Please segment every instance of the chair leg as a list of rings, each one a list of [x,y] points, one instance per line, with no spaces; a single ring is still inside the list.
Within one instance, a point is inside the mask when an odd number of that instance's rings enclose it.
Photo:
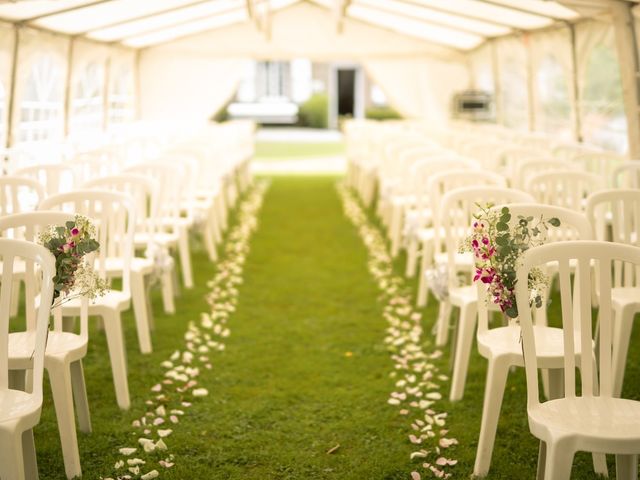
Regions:
[[[117,403],[121,409],[128,410],[130,406],[130,397],[127,377],[126,358],[122,328],[121,319],[119,314],[115,313],[104,319],[105,332],[107,339]]]
[[[628,309],[622,309],[621,313],[616,312],[615,317],[613,340],[612,371],[614,376],[613,395],[616,397],[620,397],[622,390],[626,365],[626,361],[633,324],[634,315],[632,311]]]
[[[616,480],[636,480],[638,477],[638,455],[616,455]]]
[[[22,432],[4,431],[0,430],[0,477],[4,480],[25,480],[25,467],[23,451],[23,442]]]
[[[82,362],[82,360],[78,360],[70,364],[70,369],[73,395],[79,429],[84,433],[91,433],[92,430],[88,400]]]
[[[204,223],[202,230],[202,234],[208,255],[211,262],[215,262],[218,258],[215,245],[214,236],[210,222],[211,221],[207,218]]]
[[[416,273],[419,255],[418,246],[418,240],[414,238],[410,238],[407,253],[407,259],[406,270],[405,275],[410,278],[414,277]]]
[[[10,317],[12,318],[17,316],[19,311],[20,297],[20,292],[21,284],[20,280],[14,280],[12,284],[11,296],[10,303]]]
[[[68,364],[60,362],[49,362],[47,368],[49,375],[61,443],[66,474],[68,478],[78,477],[82,475],[75,423],[72,386],[71,377]]]
[[[483,477],[487,475],[490,468],[492,455],[503,396],[510,367],[509,363],[505,359],[497,358],[489,359],[485,389],[480,433],[473,473],[476,476]]]
[[[193,279],[190,252],[188,233],[188,229],[184,228],[179,228],[179,243],[178,247],[184,286],[189,289],[193,288]]]
[[[426,272],[430,265],[432,253],[430,242],[424,241],[422,243],[422,253],[419,274],[419,282],[417,300],[417,307],[425,307],[428,303],[428,285],[426,279]]]
[[[216,210],[216,205],[218,201],[217,197],[212,200],[213,204],[208,213],[208,221],[211,226],[214,238],[216,244],[220,244],[222,241],[222,232],[219,224],[218,217]]]
[[[165,313],[171,314],[175,314],[175,306],[174,299],[175,295],[174,291],[173,272],[174,271],[173,267],[171,271],[164,271],[161,276],[162,295],[163,301],[163,306]]]
[[[436,326],[436,346],[445,346],[448,340],[449,330],[449,320],[451,313],[451,305],[448,299],[447,299],[440,302],[438,316]]]
[[[546,444],[544,441],[540,441],[539,446],[539,453],[537,465],[537,469],[536,480],[545,480],[546,452]]]
[[[389,229],[389,233],[391,244],[391,253],[392,257],[396,257],[399,254],[401,241],[402,223],[402,216],[403,212],[401,206],[397,205],[393,205],[392,208],[391,221]]]
[[[544,480],[570,480],[573,459],[575,452],[566,442],[560,441],[551,443],[550,441],[546,445],[546,458],[545,465]]]
[[[37,464],[37,458],[34,439],[33,429],[28,429],[22,433],[22,443],[23,461],[25,473],[25,478],[31,480],[38,480],[39,476]]]
[[[451,401],[461,400],[464,394],[464,389],[468,368],[469,359],[472,348],[475,335],[475,329],[477,318],[477,304],[474,302],[460,308],[460,316],[453,369],[452,382],[450,396]]]
[[[149,324],[149,317],[144,276],[141,272],[132,270],[130,274],[130,280],[132,300],[140,351],[145,354],[151,353],[152,349]]]

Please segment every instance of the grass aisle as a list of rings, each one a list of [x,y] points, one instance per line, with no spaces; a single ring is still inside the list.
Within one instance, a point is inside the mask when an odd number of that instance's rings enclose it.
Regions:
[[[335,179],[327,177],[285,177],[275,179],[267,195],[245,270],[245,284],[241,287],[239,308],[230,321],[231,335],[227,343],[227,351],[214,363],[214,379],[209,385],[208,412],[202,412],[200,432],[193,432],[189,447],[192,465],[207,465],[207,479],[406,479],[409,471],[406,426],[385,401],[394,385],[388,376],[392,364],[382,343],[385,325],[376,298],[378,292],[366,269],[366,252],[354,229],[344,217],[335,188]],[[325,452],[339,444],[340,448],[333,455]]]

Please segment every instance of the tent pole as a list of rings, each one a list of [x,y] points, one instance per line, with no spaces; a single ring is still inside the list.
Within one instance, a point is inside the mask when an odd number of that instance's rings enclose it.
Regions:
[[[526,53],[526,76],[527,94],[528,116],[528,130],[531,132],[535,131],[536,123],[536,115],[535,108],[536,104],[535,99],[534,78],[533,58],[531,44],[531,38],[528,33],[524,33],[522,39]]]
[[[496,116],[496,123],[504,126],[504,119],[502,101],[502,97],[500,75],[497,42],[496,40],[492,40],[490,44],[491,46],[492,72],[494,87],[494,97]]]
[[[571,66],[572,82],[571,86],[572,90],[572,107],[574,134],[574,139],[579,142],[583,142],[581,117],[582,113],[580,104],[581,100],[579,85],[577,56],[576,35],[576,25],[569,23],[568,26],[570,35],[571,51]]]
[[[628,130],[629,156],[634,159],[640,158],[640,62],[636,40],[635,21],[632,11],[632,3],[619,1],[611,3],[611,10],[615,34],[618,56],[621,72],[621,79]]]
[[[15,103],[16,99],[15,98],[19,49],[20,31],[20,26],[14,25],[13,29],[14,31],[14,40],[12,57],[10,86],[8,107],[7,120],[7,127],[5,143],[6,148],[10,148],[13,143],[13,130]]]
[[[135,83],[134,90],[135,100],[136,120],[140,121],[142,118],[141,78],[141,50],[139,49],[135,51],[134,65],[135,79]]]
[[[103,132],[107,132],[109,128],[110,102],[110,91],[111,69],[111,58],[108,54],[105,59],[104,75],[103,96]]]
[[[70,131],[71,98],[71,85],[73,73],[73,52],[75,44],[75,37],[71,35],[69,42],[67,54],[67,73],[65,81],[64,98],[64,138],[67,139],[69,135]]]

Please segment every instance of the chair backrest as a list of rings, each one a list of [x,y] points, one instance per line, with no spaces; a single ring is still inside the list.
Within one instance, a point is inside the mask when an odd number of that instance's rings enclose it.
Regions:
[[[16,214],[0,217],[0,237],[7,238],[22,239],[30,242],[39,243],[39,235],[50,226],[64,226],[66,222],[75,220],[75,215],[71,213],[52,211],[36,211]],[[36,308],[33,302],[25,302],[26,324],[28,329],[35,329]],[[81,314],[80,331],[80,336],[84,338],[88,338],[88,315]],[[35,294],[35,286],[29,282],[25,282],[26,298],[32,298]],[[54,312],[55,319],[53,330],[62,331],[62,320],[55,315],[59,312]]]
[[[569,143],[563,143],[555,146],[552,150],[552,155],[556,158],[565,161],[571,161],[577,156],[582,154],[589,153],[599,152],[600,150],[592,146],[588,146],[583,144]]]
[[[585,205],[585,198],[592,193],[605,188],[604,179],[596,174],[585,172],[570,170],[556,170],[537,174],[530,177],[525,186],[525,190],[533,195],[537,201],[541,203],[564,207],[580,211],[584,211]]]
[[[109,259],[118,259],[122,264],[122,290],[130,294],[130,276],[131,260],[134,250],[134,238],[136,222],[135,207],[133,199],[126,194],[112,191],[83,189],[56,195],[47,198],[39,205],[39,210],[53,210],[79,214],[91,219],[96,229],[96,239],[101,246],[94,258],[94,267],[102,279],[107,279],[107,263]]]
[[[74,182],[74,175],[73,170],[70,166],[63,164],[37,164],[16,170],[14,174],[18,176],[22,176],[31,178],[39,182],[45,189],[46,195],[52,195],[72,190]]]
[[[640,190],[630,189],[610,189],[594,193],[587,198],[587,214],[592,226],[595,239],[603,241],[612,241],[618,243],[636,246],[640,246]],[[636,272],[634,269],[626,268],[622,263],[615,263],[614,268],[614,286],[618,287],[623,286],[630,287],[640,285],[640,271]]]
[[[624,163],[629,159],[621,155],[609,152],[595,152],[593,153],[586,153],[578,155],[573,158],[573,162],[578,164],[585,171],[601,176],[605,182],[605,187],[609,187],[608,182],[611,181],[613,173],[617,167]]]
[[[186,174],[182,167],[164,162],[146,162],[134,165],[125,169],[124,173],[131,173],[146,176],[155,180],[159,186],[158,206],[156,212],[159,217],[176,218],[180,217],[182,193],[182,189],[185,188]]]
[[[528,274],[532,268],[550,263],[557,264],[560,292],[560,303],[564,348],[564,397],[589,396],[611,397],[613,390],[612,357],[612,315],[613,311],[611,298],[612,278],[612,267],[614,263],[623,263],[631,265],[633,269],[640,269],[640,247],[597,241],[571,241],[548,244],[533,248],[524,253],[521,264],[517,269],[516,297],[522,331],[528,394],[528,409],[534,408],[540,403],[538,379],[538,362],[532,324],[532,310],[529,304],[529,293],[527,285]],[[597,368],[594,372],[594,344],[593,340],[594,320],[592,313],[593,284],[598,290],[598,310],[597,319],[599,340]],[[576,367],[580,367],[581,391],[576,388]],[[580,345],[580,365],[576,364],[576,348]],[[571,275],[572,265],[576,265],[573,285]]]
[[[132,198],[136,212],[136,231],[148,234],[151,236],[157,231],[156,222],[158,218],[160,188],[157,180],[148,176],[134,173],[123,173],[121,174],[111,175],[90,180],[84,184],[85,188],[97,189],[114,191],[123,193]]]
[[[525,192],[519,190],[489,186],[464,187],[453,190],[444,195],[440,212],[440,222],[444,233],[449,272],[453,272],[449,276],[450,287],[455,287],[455,258],[464,239],[470,234],[474,215],[478,210],[478,204],[488,204],[531,203],[535,202],[534,198]]]
[[[432,212],[432,223],[434,231],[434,253],[440,253],[444,251],[443,237],[440,234],[440,212],[443,198],[446,193],[456,189],[464,187],[483,186],[494,186],[502,188],[507,188],[506,180],[503,176],[493,172],[484,170],[457,169],[453,169],[436,172],[428,179],[426,191],[429,193],[429,206]]]
[[[566,208],[535,203],[513,203],[494,207],[499,212],[504,206],[508,207],[511,215],[510,227],[512,227],[519,221],[519,217],[531,217],[548,220],[554,217],[560,219],[560,226],[550,228],[544,234],[544,244],[563,241],[592,240],[593,236],[591,225],[585,214]],[[479,291],[478,302],[478,332],[488,330],[488,312],[486,298],[486,286],[478,282]],[[542,323],[546,323],[546,317],[539,317],[535,318],[545,319]]]
[[[98,151],[87,152],[79,154],[71,161],[67,165],[73,169],[75,181],[75,185],[80,185],[89,180],[103,176],[113,174],[119,171],[120,167],[111,155],[107,151],[97,150]]]
[[[31,393],[39,404],[42,400],[42,389],[45,348],[49,321],[50,306],[53,298],[53,278],[56,274],[55,260],[53,256],[44,246],[22,240],[6,239],[0,239],[0,258],[2,262],[2,271],[0,285],[0,391],[6,391],[8,387],[8,374],[9,370],[8,353],[10,310],[12,291],[14,287],[14,267],[16,260],[26,262],[26,272],[25,281],[34,285],[39,285],[39,292],[41,306],[38,310],[35,325],[33,356],[33,385]],[[34,297],[25,299],[27,303],[35,303],[35,292],[32,288],[24,292],[34,293]]]
[[[620,164],[613,170],[612,179],[611,178],[613,188],[629,188],[640,189],[640,161],[636,160]]]
[[[44,186],[37,181],[33,179],[21,176],[0,176],[0,215],[5,215],[34,210],[37,206],[45,197],[45,191]]]
[[[540,173],[547,172],[569,170],[578,170],[577,166],[570,162],[551,158],[526,158],[524,159],[519,159],[513,163],[513,168],[511,171],[511,183],[514,188],[524,189],[529,179],[533,176]]]

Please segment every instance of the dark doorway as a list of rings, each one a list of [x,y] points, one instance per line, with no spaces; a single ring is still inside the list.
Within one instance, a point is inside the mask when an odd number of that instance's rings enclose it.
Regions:
[[[355,69],[339,69],[337,73],[338,75],[338,116],[347,116],[354,117],[355,109],[354,111],[355,95],[355,79],[356,73]]]

